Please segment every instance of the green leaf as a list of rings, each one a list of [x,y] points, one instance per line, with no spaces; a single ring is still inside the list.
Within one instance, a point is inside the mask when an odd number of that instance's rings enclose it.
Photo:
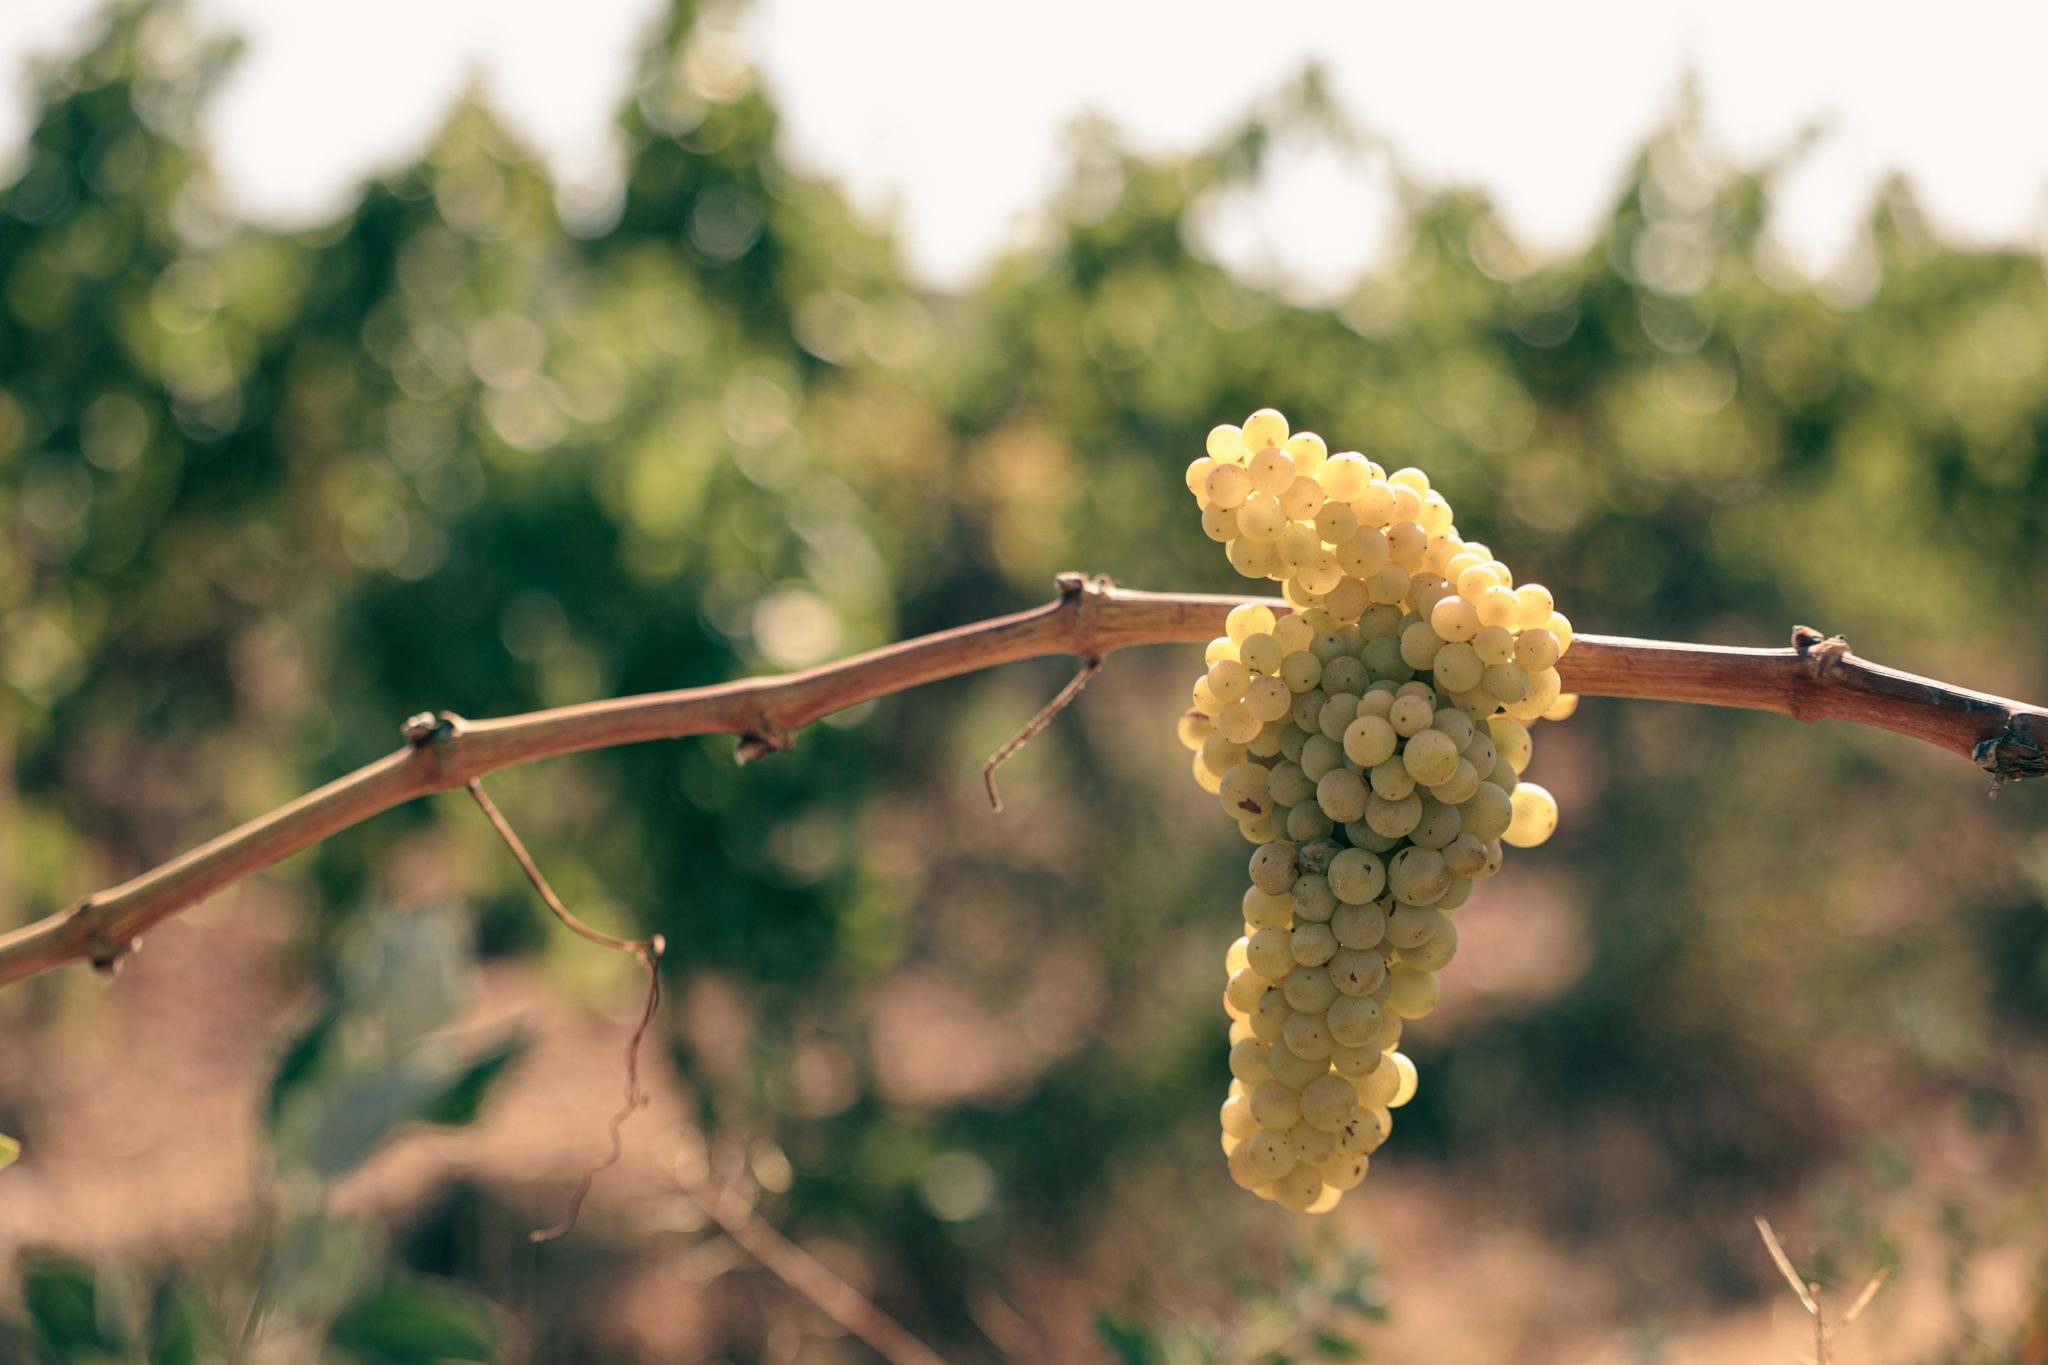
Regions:
[[[269,1089],[264,1113],[266,1124],[274,1131],[283,1110],[294,1092],[309,1083],[340,1020],[340,1010],[331,1003],[311,1025],[294,1040],[281,1059]]]
[[[0,1171],[12,1165],[19,1159],[22,1149],[19,1141],[4,1134],[0,1134]]]
[[[1098,1335],[1123,1365],[1161,1365],[1165,1358],[1162,1347],[1146,1328],[1139,1324],[1122,1320],[1105,1308],[1097,1312],[1094,1325]]]
[[[1317,1349],[1323,1356],[1340,1360],[1358,1360],[1364,1357],[1363,1347],[1347,1336],[1327,1329],[1318,1329],[1312,1334]]]
[[[196,1292],[187,1285],[174,1282],[160,1286],[153,1303],[149,1365],[201,1365],[219,1358],[222,1336],[206,1304]]]
[[[1376,1321],[1384,1321],[1387,1317],[1387,1310],[1383,1303],[1365,1293],[1362,1284],[1353,1284],[1337,1291],[1331,1295],[1330,1302],[1336,1306],[1344,1308]]]
[[[460,1290],[415,1279],[383,1279],[356,1298],[330,1326],[329,1343],[375,1365],[429,1365],[448,1360],[489,1362],[495,1358],[495,1337],[485,1302]]]
[[[337,1179],[360,1166],[410,1122],[461,1124],[473,1121],[492,1082],[525,1051],[526,1038],[514,1032],[467,1056],[444,1060],[424,1045],[398,1057],[352,1068],[345,1063],[322,1068],[319,1079],[286,1097],[274,1126],[275,1148],[281,1166],[311,1171],[326,1180]]]
[[[46,1346],[61,1358],[86,1349],[118,1353],[125,1348],[119,1332],[103,1319],[96,1276],[89,1266],[69,1258],[47,1257],[32,1262],[22,1273],[22,1298],[31,1321]]]
[[[522,1033],[515,1031],[464,1064],[443,1090],[423,1107],[418,1116],[421,1121],[442,1126],[463,1126],[475,1121],[491,1086],[513,1064],[523,1057],[531,1041]]]

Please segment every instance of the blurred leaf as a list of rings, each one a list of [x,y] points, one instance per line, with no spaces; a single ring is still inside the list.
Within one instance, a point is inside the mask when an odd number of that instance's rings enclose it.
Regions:
[[[170,1282],[159,1288],[151,1313],[150,1365],[199,1365],[219,1358],[222,1335],[208,1305],[192,1287],[182,1282]]]
[[[1362,1359],[1364,1355],[1363,1347],[1347,1336],[1327,1329],[1317,1329],[1313,1335],[1317,1350],[1326,1357],[1341,1360],[1353,1360]]]
[[[459,1069],[453,1081],[418,1114],[420,1121],[442,1126],[463,1126],[475,1121],[490,1088],[503,1073],[526,1053],[531,1041],[523,1032],[515,1031]]]
[[[1106,1308],[1096,1313],[1095,1326],[1097,1334],[1123,1365],[1161,1365],[1165,1358],[1163,1349],[1154,1336],[1142,1325],[1121,1319]]]
[[[0,1171],[12,1165],[19,1159],[22,1149],[19,1140],[0,1133]]]
[[[329,1216],[316,1208],[284,1221],[264,1272],[264,1293],[274,1313],[293,1322],[329,1322],[374,1278],[378,1267],[378,1244],[367,1227],[359,1220]]]
[[[46,1346],[61,1359],[81,1350],[119,1352],[126,1348],[122,1333],[103,1319],[97,1280],[91,1267],[65,1257],[44,1257],[31,1262],[22,1272],[22,1298],[30,1319]]]
[[[340,1018],[339,1008],[330,1003],[305,1031],[296,1038],[281,1059],[269,1089],[265,1109],[266,1122],[274,1131],[280,1115],[294,1090],[309,1081]]]
[[[1330,1301],[1333,1305],[1345,1308],[1376,1321],[1385,1321],[1387,1314],[1386,1305],[1375,1297],[1368,1295],[1362,1282],[1344,1287],[1332,1294]]]
[[[495,1358],[495,1341],[486,1304],[480,1298],[454,1288],[413,1279],[385,1279],[354,1300],[333,1323],[327,1336],[331,1344],[376,1365],[429,1365],[442,1361],[489,1361]]]
[[[490,1084],[525,1050],[524,1037],[514,1033],[467,1058],[451,1062],[437,1059],[418,1047],[399,1057],[360,1067],[338,1064],[287,1102],[276,1130],[280,1164],[305,1168],[330,1181],[358,1167],[409,1122],[456,1124],[471,1122]]]

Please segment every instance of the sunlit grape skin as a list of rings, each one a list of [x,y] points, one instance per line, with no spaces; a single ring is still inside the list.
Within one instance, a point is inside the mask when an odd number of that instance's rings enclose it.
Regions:
[[[1230,1178],[1285,1209],[1327,1213],[1360,1183],[1419,1079],[1399,1047],[1405,1022],[1430,1014],[1459,949],[1456,913],[1479,882],[1499,871],[1506,847],[1534,847],[1557,827],[1557,803],[1545,787],[1520,779],[1532,760],[1532,723],[1569,715],[1575,704],[1555,670],[1573,635],[1546,587],[1517,581],[1490,549],[1459,535],[1450,504],[1420,468],[1388,470],[1356,451],[1333,454],[1314,432],[1292,432],[1283,414],[1263,408],[1239,426],[1218,425],[1184,475],[1210,537],[1225,542],[1230,563],[1249,579],[1278,581],[1289,612],[1250,602],[1232,609],[1178,724],[1197,776],[1253,843],[1241,928],[1226,956],[1232,1092],[1219,1116]]]

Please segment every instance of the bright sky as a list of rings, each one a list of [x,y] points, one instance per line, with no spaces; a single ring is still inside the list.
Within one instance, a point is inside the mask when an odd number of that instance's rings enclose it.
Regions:
[[[1671,108],[1683,72],[1699,75],[1710,133],[1739,159],[1767,155],[1814,121],[1828,134],[1786,185],[1774,232],[1808,268],[1823,269],[1843,254],[1882,174],[1907,172],[1940,229],[1976,241],[2048,243],[2048,87],[2038,68],[2048,44],[2048,7],[2029,0],[1956,0],[1939,7],[1747,0],[1588,0],[1567,4],[1385,4],[1367,0],[1294,0],[1254,8],[1238,0],[1047,0],[1000,6],[945,0],[760,0],[741,30],[782,110],[793,157],[840,180],[863,207],[898,216],[913,263],[934,282],[960,283],[1017,233],[1060,176],[1063,128],[1082,111],[1104,112],[1147,150],[1195,146],[1315,58],[1327,67],[1338,99],[1425,180],[1483,185],[1516,231],[1544,247],[1576,246],[1604,212],[1631,152]],[[609,123],[659,0],[362,0],[328,6],[260,0],[193,0],[198,13],[248,35],[251,47],[212,111],[211,135],[231,192],[254,217],[298,223],[333,212],[365,176],[412,156],[470,74],[481,71],[500,109],[572,181],[609,173]],[[1217,228],[1226,257],[1252,268],[1278,261],[1307,281],[1337,283],[1372,259],[1388,202],[1385,169],[1310,147],[1285,157],[1272,182],[1274,213],[1239,211]],[[67,43],[96,0],[0,0],[0,153],[19,143],[28,109],[18,76],[25,56]]]

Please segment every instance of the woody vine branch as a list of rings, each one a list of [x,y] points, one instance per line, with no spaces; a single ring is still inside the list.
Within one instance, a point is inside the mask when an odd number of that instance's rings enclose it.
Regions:
[[[112,969],[157,924],[236,882],[397,805],[437,792],[462,789],[490,772],[557,756],[632,743],[707,734],[737,734],[740,763],[790,747],[796,731],[828,714],[916,686],[1032,657],[1066,654],[1089,662],[1138,645],[1204,642],[1221,633],[1228,609],[1245,599],[1223,595],[1145,592],[1117,587],[1104,578],[1064,574],[1055,600],[1036,608],[897,643],[809,671],[601,701],[476,722],[446,712],[409,719],[402,748],[119,885],[87,895],[65,910],[0,936],[0,987],[77,961]],[[1885,729],[1956,752],[2004,781],[2048,774],[2048,709],[1872,664],[1850,653],[1844,641],[1798,626],[1790,648],[1761,650],[1578,634],[1559,667],[1565,689],[1582,695],[1649,699],[1770,711],[1807,721],[1834,719]]]

